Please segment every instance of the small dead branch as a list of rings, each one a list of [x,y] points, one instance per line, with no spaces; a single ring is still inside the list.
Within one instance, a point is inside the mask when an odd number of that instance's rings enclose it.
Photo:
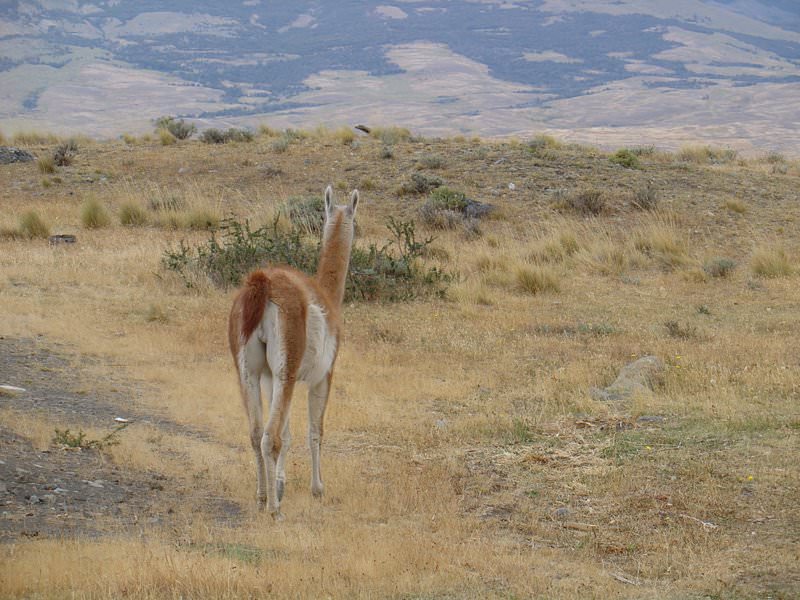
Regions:
[[[704,521],[695,517],[685,514],[678,515],[683,518],[697,523],[698,524],[702,525],[703,529],[708,531],[713,530],[719,527],[719,526],[713,523],[708,521]]]

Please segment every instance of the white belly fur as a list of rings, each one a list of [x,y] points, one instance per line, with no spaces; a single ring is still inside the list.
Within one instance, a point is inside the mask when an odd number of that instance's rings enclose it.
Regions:
[[[330,369],[336,353],[337,343],[336,337],[329,332],[325,312],[317,304],[310,304],[307,311],[306,334],[306,346],[298,377],[302,381],[312,385],[318,383],[326,376]]]
[[[307,311],[306,332],[306,345],[297,380],[313,385],[321,381],[326,375],[330,369],[336,353],[337,345],[337,338],[329,332],[324,311],[317,304],[310,304]],[[270,301],[266,308],[260,331],[260,339],[266,343],[267,362],[272,373],[279,376],[284,370],[286,357],[284,340],[277,306]]]

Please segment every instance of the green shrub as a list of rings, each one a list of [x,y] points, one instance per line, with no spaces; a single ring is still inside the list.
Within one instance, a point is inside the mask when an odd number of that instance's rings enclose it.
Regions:
[[[145,210],[138,204],[134,202],[127,202],[120,207],[119,217],[120,219],[120,223],[125,226],[142,226],[147,224],[148,220],[148,216]]]
[[[443,167],[445,163],[444,159],[440,155],[432,154],[425,154],[420,157],[417,161],[418,166],[422,168],[431,169],[439,169]]]
[[[222,144],[232,142],[251,142],[254,138],[254,134],[248,130],[233,128],[224,131],[214,128],[210,128],[202,132],[200,138],[202,142],[210,144]]]
[[[220,144],[228,142],[226,135],[224,131],[214,128],[210,128],[203,131],[200,136],[201,141],[208,144]]]
[[[390,159],[394,158],[394,152],[391,146],[383,146],[380,152],[379,157],[383,159]]]
[[[182,140],[187,139],[196,132],[196,126],[181,119],[179,120],[171,116],[165,116],[156,120],[156,130],[167,130],[175,139]]]
[[[238,285],[245,274],[253,269],[266,264],[286,264],[310,274],[316,271],[320,243],[310,240],[299,227],[292,226],[289,231],[280,230],[277,217],[271,224],[252,231],[247,221],[243,224],[234,220],[224,220],[219,228],[220,238],[215,234],[204,243],[191,248],[182,242],[177,250],[167,250],[162,258],[164,268],[177,273],[188,287],[193,287],[196,272],[204,274],[217,286],[227,288]],[[432,238],[417,242],[413,222],[404,222],[390,218],[387,226],[393,238],[380,247],[373,243],[366,248],[355,245],[352,252],[346,290],[346,300],[397,301],[430,294],[442,295],[453,276],[435,268],[427,268],[421,261]]]
[[[36,238],[47,238],[50,234],[49,228],[36,211],[30,210],[25,213],[20,217],[19,228],[19,232],[21,236],[29,239]]]
[[[410,177],[410,181],[402,184],[400,188],[400,194],[425,194],[436,188],[441,187],[444,183],[440,177],[432,175],[427,175],[423,173],[413,173]]]
[[[609,159],[610,162],[617,164],[626,168],[637,169],[641,167],[638,157],[630,150],[626,148],[622,148],[615,152]]]
[[[720,278],[728,277],[732,273],[736,266],[736,262],[731,259],[727,258],[715,258],[703,264],[703,271],[711,277]]]
[[[283,153],[287,151],[291,142],[286,136],[282,136],[272,142],[270,146],[273,151],[277,153]]]
[[[109,225],[111,220],[107,211],[103,204],[95,198],[91,197],[82,204],[80,216],[83,226],[89,229],[97,229]]]

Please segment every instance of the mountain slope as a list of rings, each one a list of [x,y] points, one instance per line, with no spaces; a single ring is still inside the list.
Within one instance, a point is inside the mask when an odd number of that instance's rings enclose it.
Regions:
[[[632,0],[613,2],[593,0],[410,2],[337,2],[334,7],[318,1],[293,4],[252,0],[223,5],[209,1],[80,2],[76,0],[15,1],[0,10],[0,125],[9,130],[28,124],[104,136],[149,127],[149,120],[166,113],[189,116],[207,123],[253,124],[268,118],[278,126],[399,120],[426,133],[476,133],[484,135],[521,135],[544,128],[612,144],[635,138],[711,137],[727,144],[742,140],[791,148],[798,115],[794,100],[800,93],[800,6],[788,1],[766,3],[750,0],[724,2]]]

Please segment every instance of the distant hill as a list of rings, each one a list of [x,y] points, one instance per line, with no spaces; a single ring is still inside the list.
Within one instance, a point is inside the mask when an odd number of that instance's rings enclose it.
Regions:
[[[0,4],[0,128],[6,131],[33,127],[103,136],[148,129],[152,119],[167,113],[192,118],[204,125],[253,124],[266,121],[275,126],[309,126],[317,124],[399,123],[425,134],[527,135],[542,129],[571,138],[604,144],[657,143],[671,147],[696,138],[735,146],[797,151],[800,96],[800,4],[793,0],[676,0],[667,3],[654,0],[509,0],[463,1],[405,0],[388,4],[350,0],[289,3],[263,0],[224,3],[207,0],[137,1],[24,0]]]

